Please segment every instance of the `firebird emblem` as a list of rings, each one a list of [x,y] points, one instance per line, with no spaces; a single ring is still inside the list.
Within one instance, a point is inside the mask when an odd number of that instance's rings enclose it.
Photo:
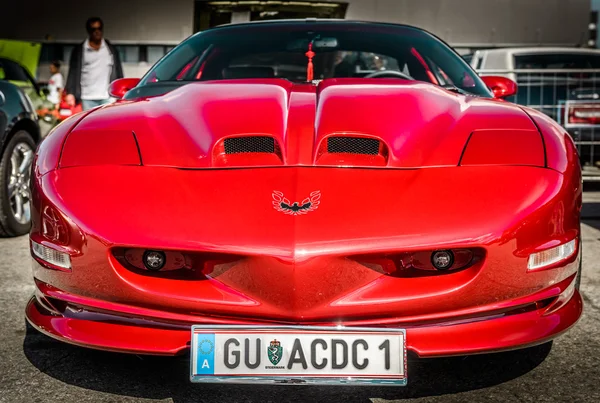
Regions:
[[[301,203],[295,202],[291,203],[289,199],[285,198],[283,193],[279,191],[273,191],[272,197],[273,199],[273,205],[274,209],[289,215],[303,215],[309,212],[317,209],[320,203],[321,193],[318,191],[311,192],[309,197],[305,198]]]

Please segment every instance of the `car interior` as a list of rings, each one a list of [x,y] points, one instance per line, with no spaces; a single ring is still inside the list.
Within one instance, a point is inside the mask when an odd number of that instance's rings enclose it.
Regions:
[[[247,39],[240,41],[237,34],[235,42],[226,35],[213,34],[205,40],[201,36],[182,45],[160,63],[142,80],[142,84],[170,81],[209,81],[216,80],[281,78],[294,82],[315,82],[330,78],[393,78],[422,81],[487,96],[476,82],[476,75],[459,56],[432,38],[406,37],[390,35],[347,32],[293,32],[275,37],[263,34],[249,35]]]

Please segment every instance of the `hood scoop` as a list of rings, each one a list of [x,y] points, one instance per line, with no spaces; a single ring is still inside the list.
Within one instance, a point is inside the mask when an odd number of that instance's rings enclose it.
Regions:
[[[228,138],[224,140],[224,150],[225,154],[254,153],[275,153],[275,141],[273,137],[265,136],[246,136],[244,137],[238,137]]]
[[[274,137],[265,135],[246,135],[226,138],[217,143],[214,149],[213,158],[215,166],[237,166],[260,165],[282,165],[283,163],[281,148]]]
[[[327,153],[342,153],[368,155],[377,155],[380,153],[381,143],[379,140],[367,138],[353,137],[329,137],[327,140]]]
[[[388,158],[388,148],[380,139],[360,136],[343,136],[333,135],[325,139],[321,144],[318,155],[317,162],[318,165],[335,165],[358,166],[386,166]]]

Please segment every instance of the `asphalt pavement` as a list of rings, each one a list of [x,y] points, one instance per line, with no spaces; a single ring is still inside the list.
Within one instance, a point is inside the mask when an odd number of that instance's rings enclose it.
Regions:
[[[451,402],[600,402],[600,264],[600,192],[587,192],[584,197],[583,256],[582,290],[585,306],[583,316],[576,326],[552,343],[524,350],[475,356],[409,361],[409,383],[407,387],[336,387],[300,386],[196,385],[188,382],[189,362],[187,358],[146,357],[96,351],[68,345],[39,334],[25,323],[24,307],[33,290],[27,237],[0,240],[0,304],[3,314],[0,324],[0,402],[281,402],[386,402],[390,401]]]

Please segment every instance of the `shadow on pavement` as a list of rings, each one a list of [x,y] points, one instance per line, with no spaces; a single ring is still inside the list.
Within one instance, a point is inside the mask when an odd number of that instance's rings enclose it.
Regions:
[[[208,402],[253,401],[321,401],[370,402],[370,398],[397,399],[442,395],[490,387],[520,377],[535,368],[545,360],[551,350],[552,342],[522,350],[465,357],[429,359],[409,358],[408,368],[409,382],[408,387],[324,387],[316,386],[218,385],[190,384],[189,379],[189,360],[185,357],[150,357],[104,352],[72,346],[46,337],[28,325],[23,345],[24,352],[28,360],[42,372],[64,383],[86,389],[130,397],[154,399],[172,398],[175,403],[204,401]]]

